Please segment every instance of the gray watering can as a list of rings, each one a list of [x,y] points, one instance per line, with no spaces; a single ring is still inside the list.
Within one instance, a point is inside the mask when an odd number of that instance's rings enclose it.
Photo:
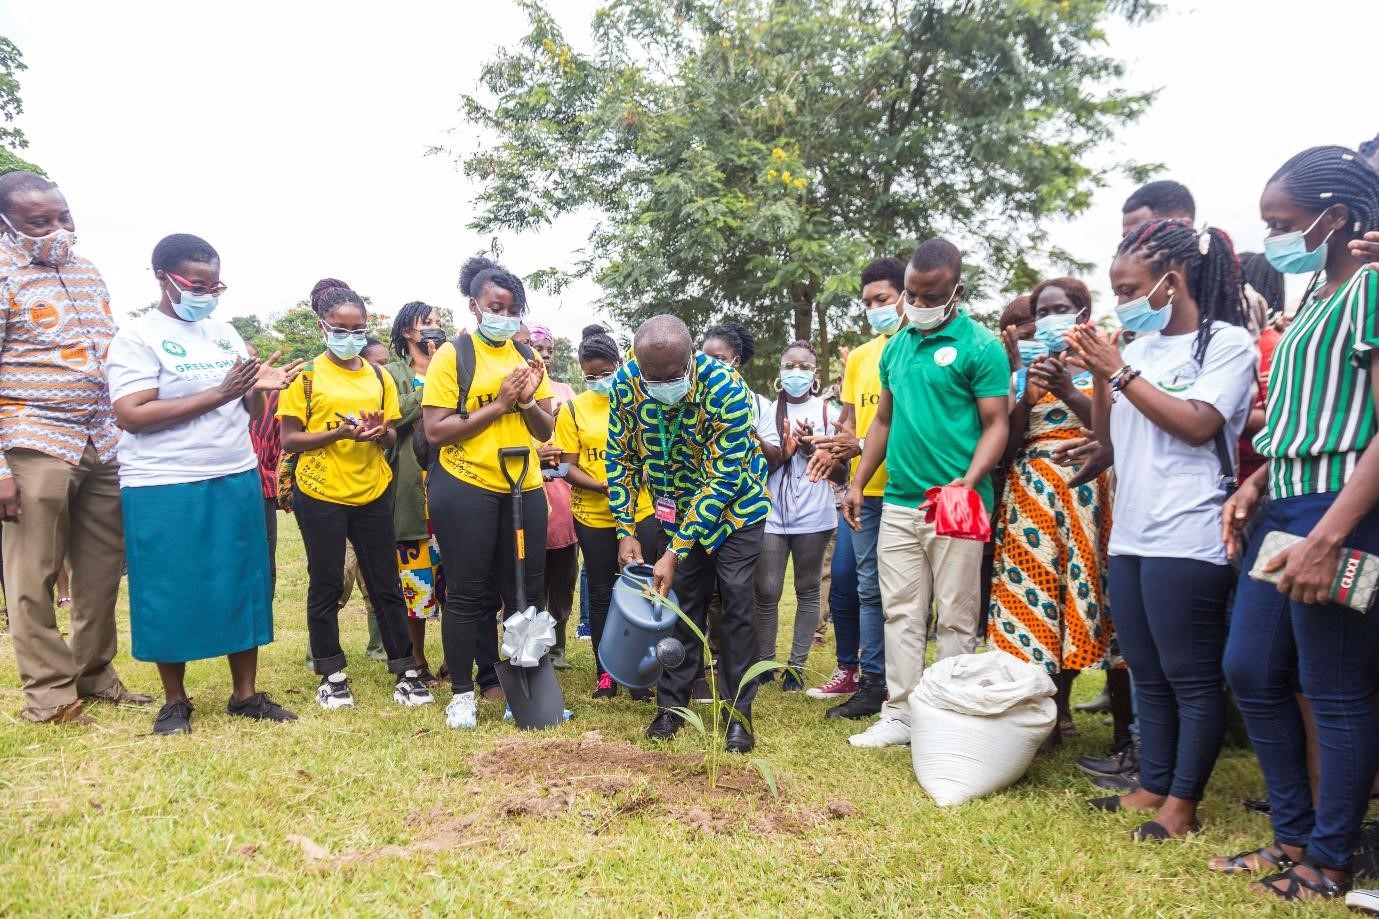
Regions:
[[[682,642],[673,636],[678,620],[677,614],[658,597],[645,596],[652,582],[653,567],[644,563],[626,566],[615,583],[608,615],[598,650],[600,663],[617,683],[632,689],[646,689],[656,684],[664,667],[676,667],[684,660],[686,651]],[[676,603],[673,591],[669,598]]]

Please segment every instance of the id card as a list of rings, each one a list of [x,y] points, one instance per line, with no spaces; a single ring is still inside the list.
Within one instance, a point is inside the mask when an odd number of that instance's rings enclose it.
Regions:
[[[654,512],[657,519],[662,523],[674,525],[676,522],[676,507],[675,502],[667,498],[656,498],[654,506]]]

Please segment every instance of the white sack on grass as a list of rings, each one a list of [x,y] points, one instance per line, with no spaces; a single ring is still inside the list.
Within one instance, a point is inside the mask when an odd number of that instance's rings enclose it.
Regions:
[[[1041,743],[1048,737],[1056,722],[1055,685],[1044,669],[1000,651],[977,654],[964,654],[939,661],[925,671],[918,688],[910,694],[913,768],[922,787],[941,806],[955,805],[1007,787],[1023,777]]]

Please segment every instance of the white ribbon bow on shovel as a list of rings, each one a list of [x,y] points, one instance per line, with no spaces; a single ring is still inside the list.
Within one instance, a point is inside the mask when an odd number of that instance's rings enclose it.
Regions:
[[[529,668],[538,666],[541,659],[556,642],[556,622],[548,611],[539,611],[532,605],[525,610],[515,614],[505,621],[501,650],[512,665]]]

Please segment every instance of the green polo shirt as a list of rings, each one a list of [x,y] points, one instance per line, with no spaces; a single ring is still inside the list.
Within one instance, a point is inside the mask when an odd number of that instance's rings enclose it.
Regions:
[[[979,398],[1006,397],[1010,391],[1009,360],[1000,339],[961,310],[947,326],[926,335],[911,324],[892,336],[881,357],[880,386],[892,393],[893,407],[886,457],[889,474],[883,501],[914,509],[924,502],[928,488],[945,485],[965,475],[983,431],[977,404]],[[993,488],[989,475],[976,486],[988,510],[993,506]]]

